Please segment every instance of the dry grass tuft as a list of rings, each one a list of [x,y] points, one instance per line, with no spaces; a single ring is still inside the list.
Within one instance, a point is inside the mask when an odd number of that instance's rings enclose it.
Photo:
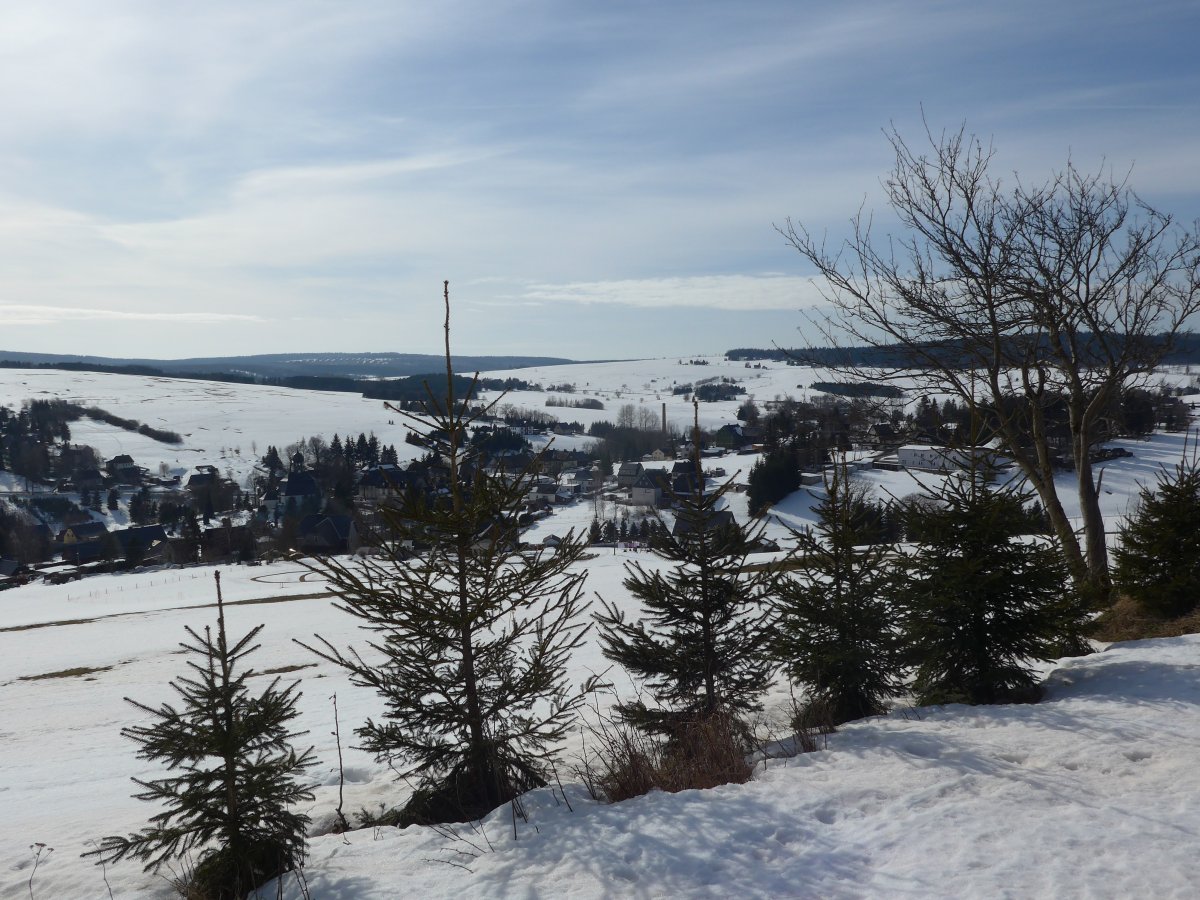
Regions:
[[[1113,642],[1178,636],[1200,632],[1200,609],[1174,619],[1164,619],[1148,613],[1132,598],[1123,595],[1095,620],[1089,635],[1097,641]]]
[[[51,672],[35,675],[21,676],[16,680],[23,681],[34,681],[52,679],[83,677],[110,670],[114,666],[102,666],[98,667],[78,667]]]
[[[576,768],[576,773],[584,782],[593,798],[613,803],[659,790],[667,792],[710,788],[729,783],[746,783],[752,776],[754,767],[749,761],[740,723],[728,714],[718,714],[685,726],[671,739],[650,735],[615,719],[600,719],[587,726],[591,743]]]

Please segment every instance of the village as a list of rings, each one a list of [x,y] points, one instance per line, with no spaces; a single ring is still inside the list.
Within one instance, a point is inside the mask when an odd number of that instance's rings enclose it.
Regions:
[[[435,503],[448,487],[447,435],[407,433],[406,450],[418,456],[407,461],[373,434],[307,438],[281,452],[272,445],[254,464],[252,477],[239,480],[213,463],[199,462],[186,471],[151,470],[124,452],[102,461],[93,449],[55,436],[54,414],[35,403],[17,412],[0,408],[8,491],[1,495],[11,504],[0,525],[0,590],[40,579],[53,583],[142,567],[225,563],[254,564],[295,554],[316,556],[371,553],[387,530],[381,511],[415,495]],[[885,404],[831,396],[820,402],[743,400],[729,422],[702,430],[698,477],[691,435],[668,427],[665,403],[659,416],[627,406],[617,414],[621,425],[565,423],[546,413],[510,408],[503,414],[479,411],[465,437],[472,455],[458,477],[469,481],[476,465],[526,479],[528,495],[515,523],[500,523],[515,547],[555,547],[569,528],[555,529],[554,516],[573,510],[564,520],[587,529],[589,543],[602,546],[647,544],[656,528],[673,527],[672,505],[698,491],[715,491],[738,472],[727,490],[732,494],[751,493],[749,514],[757,514],[797,489],[821,486],[835,458],[853,469],[942,473],[983,464],[993,476],[1006,471],[1010,463],[992,447],[962,447],[967,424],[961,409],[922,398],[905,414],[904,402]],[[1188,419],[1178,396],[1143,394],[1128,401],[1121,433],[1134,434]],[[1127,448],[1095,448],[1097,462],[1131,453]],[[720,463],[725,456],[740,457],[734,466]],[[1055,464],[1070,467],[1068,451]]]

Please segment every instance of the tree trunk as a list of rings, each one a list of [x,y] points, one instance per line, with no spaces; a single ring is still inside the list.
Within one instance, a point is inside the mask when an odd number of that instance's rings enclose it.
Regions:
[[[1078,489],[1086,552],[1086,575],[1084,584],[1080,586],[1088,595],[1088,599],[1100,603],[1108,599],[1111,592],[1111,580],[1108,567],[1108,555],[1104,522],[1099,503],[1099,493],[1096,487],[1091,463],[1085,450],[1082,463],[1077,465]]]
[[[1082,406],[1084,398],[1080,397],[1078,401],[1073,400],[1070,407],[1073,452],[1075,460],[1078,490],[1086,553],[1086,572],[1084,582],[1078,586],[1087,600],[1098,605],[1106,603],[1111,599],[1111,581],[1108,569],[1108,557],[1104,522],[1090,456],[1092,438],[1087,409]],[[1100,401],[1098,396],[1091,401],[1093,406]]]
[[[1077,588],[1083,589],[1089,579],[1088,565],[1075,531],[1059,499],[1054,481],[1054,474],[1040,408],[1034,403],[1030,408],[1034,453],[1021,448],[1020,436],[1017,432],[1018,424],[1011,419],[1001,419],[1000,424],[1005,442],[1013,457],[1038,495],[1060,546],[1073,582]]]
[[[470,599],[467,583],[467,551],[460,544],[458,556],[458,582],[460,619],[461,623],[460,636],[464,690],[466,697],[470,750],[469,755],[475,767],[474,776],[479,779],[478,786],[483,792],[492,809],[502,803],[501,792],[497,783],[498,773],[494,773],[486,738],[482,711],[479,700],[478,681],[475,665],[473,639],[468,606]]]

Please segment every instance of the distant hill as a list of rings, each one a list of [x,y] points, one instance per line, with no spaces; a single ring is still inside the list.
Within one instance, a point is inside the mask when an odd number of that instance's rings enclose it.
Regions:
[[[778,347],[766,348],[737,348],[726,351],[725,357],[731,361],[758,360],[792,361],[797,364],[811,366],[849,366],[899,368],[923,364],[911,351],[899,345],[884,345],[876,347],[828,347],[783,349]],[[1173,348],[1162,358],[1165,364],[1189,364],[1200,363],[1200,334],[1188,332],[1176,335]],[[966,359],[956,342],[947,341],[939,344],[924,345],[924,350],[942,359],[947,364],[964,364]]]
[[[249,381],[258,378],[280,379],[298,376],[317,376],[355,378],[391,378],[444,372],[444,358],[438,355],[389,353],[301,353],[177,359],[132,359],[77,355],[33,353],[0,350],[0,364],[81,368],[136,374],[191,376],[233,375]],[[456,356],[452,358],[454,370],[459,373],[567,364],[575,361],[563,358],[514,356]]]

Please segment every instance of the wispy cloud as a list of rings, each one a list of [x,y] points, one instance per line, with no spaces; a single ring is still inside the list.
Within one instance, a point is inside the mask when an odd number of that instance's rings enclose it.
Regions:
[[[143,312],[123,310],[78,308],[22,304],[0,304],[0,318],[6,326],[43,326],[69,322],[104,322],[127,323],[146,322],[203,325],[220,325],[232,323],[260,323],[265,320],[257,315],[207,312]]]
[[[795,310],[824,302],[818,285],[813,279],[781,275],[721,275],[656,278],[558,284],[537,284],[528,286],[519,296],[526,302],[536,302],[546,305],[566,303],[595,304],[618,304],[635,307],[703,307],[730,311],[769,310]]]

